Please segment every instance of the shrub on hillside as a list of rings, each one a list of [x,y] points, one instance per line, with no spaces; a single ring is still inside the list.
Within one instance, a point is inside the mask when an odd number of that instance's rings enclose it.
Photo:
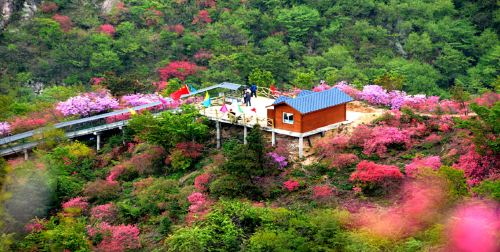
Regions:
[[[352,173],[349,180],[360,184],[362,188],[368,191],[380,189],[385,190],[389,189],[395,183],[400,182],[404,175],[400,172],[399,168],[395,166],[378,164],[370,161],[363,160],[356,166],[356,171]]]
[[[140,232],[136,225],[122,225],[114,226],[109,224],[105,222],[101,222],[95,226],[87,228],[87,232],[90,237],[93,238],[96,245],[94,249],[98,251],[127,251],[137,249],[141,247],[139,236]]]
[[[440,166],[441,168],[441,160],[439,156],[428,156],[430,157],[420,158],[414,158],[411,163],[405,166],[405,171],[407,176],[414,177],[419,173],[419,169],[424,168],[424,167],[431,168],[435,170],[439,169]]]
[[[107,111],[118,108],[118,101],[107,92],[103,91],[101,92],[97,92],[85,93],[78,96],[73,97],[63,102],[58,102],[56,109],[66,116],[74,115],[81,116],[87,116],[98,113]]]
[[[85,186],[84,191],[84,195],[95,201],[100,202],[105,202],[112,199],[117,198],[120,194],[121,187],[118,182],[114,181],[108,181],[100,179],[92,182],[88,182]]]
[[[112,203],[106,203],[108,204],[98,205],[92,208],[90,212],[90,217],[93,219],[106,222],[111,223],[115,221],[117,217],[117,210],[116,206]]]
[[[212,177],[212,175],[208,173],[204,173],[202,174],[197,176],[194,181],[194,185],[197,190],[201,192],[207,191],[209,183]]]

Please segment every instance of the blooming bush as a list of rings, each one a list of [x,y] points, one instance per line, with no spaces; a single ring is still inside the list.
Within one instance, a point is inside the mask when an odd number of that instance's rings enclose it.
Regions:
[[[113,25],[109,24],[104,24],[100,26],[98,30],[100,32],[106,34],[110,36],[112,36],[114,35],[116,31]]]
[[[198,16],[195,16],[192,22],[192,24],[203,23],[211,23],[212,21],[209,14],[207,10],[200,10],[197,15]]]
[[[204,49],[200,49],[202,50],[197,51],[194,55],[195,60],[200,61],[212,59],[213,55],[211,52]]]
[[[198,158],[202,156],[202,154],[204,146],[201,144],[193,142],[182,142],[176,144],[176,149],[181,151],[183,155],[192,159],[194,159]]]
[[[56,3],[52,2],[45,2],[45,1],[41,4],[40,9],[43,13],[51,13],[58,10],[59,6]]]
[[[330,157],[337,153],[342,151],[348,147],[349,143],[349,137],[345,136],[341,135],[343,136],[338,136],[331,138],[324,138],[319,141],[318,142],[315,147],[316,153],[321,157]]]
[[[324,83],[321,84],[317,86],[314,86],[312,90],[315,92],[319,92],[327,90],[331,88],[332,87]]]
[[[351,174],[350,179],[352,181],[358,181],[364,183],[375,183],[384,182],[387,180],[398,180],[403,178],[403,174],[402,174],[397,166],[377,164],[373,162],[369,161],[363,160],[356,166],[356,171]]]
[[[66,32],[67,32],[70,30],[71,30],[73,24],[72,23],[71,19],[67,16],[61,15],[56,13],[52,18],[55,21],[60,24],[61,29]]]
[[[99,179],[95,181],[86,184],[84,189],[83,194],[92,199],[103,202],[114,198],[118,196],[120,192],[120,186],[118,182],[114,181],[110,181]]]
[[[482,94],[479,98],[474,99],[474,102],[481,106],[492,107],[496,102],[500,101],[500,94],[498,93],[490,92]]]
[[[194,183],[195,188],[199,191],[203,192],[207,190],[208,188],[208,183],[209,183],[212,176],[210,175],[212,174],[205,173],[200,175],[199,175],[195,178]]]
[[[491,175],[497,174],[498,175],[500,171],[498,167],[498,157],[487,155],[481,155],[476,152],[475,144],[470,144],[466,149],[465,153],[459,157],[458,161],[452,166],[457,169],[463,170],[467,179],[467,183],[470,185],[474,185]]]
[[[329,168],[332,169],[332,168],[341,169],[352,165],[359,161],[358,157],[354,154],[350,153],[340,153],[334,155],[330,158],[328,160],[330,161]]]
[[[360,93],[360,91],[354,87],[348,84],[344,81],[338,83],[333,87],[337,88],[350,96],[355,99],[359,99]]]
[[[299,188],[300,187],[300,183],[296,180],[292,179],[288,179],[290,180],[284,182],[283,185],[287,190],[291,192],[292,191],[293,191]]]
[[[317,186],[314,186],[312,190],[313,192],[313,196],[312,194],[313,199],[327,199],[331,197],[334,193],[336,188],[328,185],[321,185]]]
[[[168,27],[168,29],[169,31],[177,33],[178,36],[182,35],[185,29],[183,25],[181,24],[175,24],[177,25],[172,25]]]
[[[33,220],[26,224],[25,227],[25,231],[29,233],[34,232],[39,232],[45,229],[44,223],[41,220],[37,219],[33,219]]]
[[[126,95],[121,97],[121,100],[124,105],[133,107],[152,103],[160,101],[160,97],[158,95],[152,94],[129,94],[131,95]]]
[[[410,131],[406,130],[401,130],[395,127],[377,126],[371,130],[369,138],[364,139],[363,148],[364,148],[363,153],[367,155],[374,154],[374,153],[381,157],[384,156],[387,151],[388,147],[395,145],[403,146],[407,148],[411,146],[411,136]]]
[[[38,128],[45,126],[48,122],[43,118],[38,118],[20,117],[16,117],[12,122],[11,120],[10,126],[12,133],[19,133],[24,132]]]
[[[285,168],[288,164],[285,157],[278,154],[274,152],[271,152],[267,154],[272,158],[273,162],[275,162],[278,166],[281,169]]]
[[[425,167],[427,168],[431,168],[435,170],[439,169],[441,166],[441,160],[439,156],[428,156],[430,157],[421,158],[417,158],[413,159],[411,163],[405,166],[405,171],[407,175],[411,177],[415,177],[418,173],[420,169]]]
[[[82,197],[77,197],[72,199],[71,199],[68,201],[63,203],[62,206],[63,209],[66,210],[73,208],[77,208],[82,210],[83,211],[87,210],[89,205],[86,198]]]
[[[115,205],[112,203],[106,203],[108,204],[98,205],[96,206],[91,209],[91,217],[102,221],[108,221],[106,222],[113,221],[116,217],[117,213],[117,209]]]
[[[4,136],[10,134],[11,130],[11,127],[9,123],[7,122],[0,122],[0,136]]]
[[[102,222],[96,227],[88,227],[87,232],[89,236],[100,241],[96,246],[95,250],[100,251],[125,251],[137,249],[141,247],[139,236],[140,232],[136,225],[124,225],[112,226],[106,222]]]
[[[127,120],[131,118],[131,113],[127,112],[129,113],[125,113],[117,115],[110,116],[105,119],[108,124],[121,121]]]
[[[166,66],[158,70],[160,77],[160,79],[165,81],[169,79],[170,78],[178,78],[183,81],[184,81],[186,77],[194,74],[200,70],[202,69],[202,68],[193,63],[186,61],[172,61]]]
[[[66,116],[73,115],[83,116],[87,116],[98,113],[118,108],[118,101],[114,98],[107,92],[93,92],[89,93],[85,93],[78,96],[73,97],[63,102],[58,103],[56,109]]]
[[[203,194],[199,192],[193,192],[192,194],[187,197],[188,200],[191,205],[190,205],[188,209],[189,211],[187,218],[186,216],[186,221],[189,223],[195,222],[193,221],[201,219],[208,213],[208,208],[211,202],[207,200],[206,196]]]

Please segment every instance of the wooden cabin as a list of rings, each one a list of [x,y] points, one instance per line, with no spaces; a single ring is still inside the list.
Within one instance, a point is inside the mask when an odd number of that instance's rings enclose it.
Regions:
[[[323,127],[344,121],[346,121],[346,104],[353,99],[343,92],[336,88],[332,88],[327,90],[319,92],[315,92],[306,90],[300,93],[294,98],[282,96],[277,98],[272,105],[268,107],[267,112],[268,119],[272,119],[275,128],[300,133],[305,133]]]

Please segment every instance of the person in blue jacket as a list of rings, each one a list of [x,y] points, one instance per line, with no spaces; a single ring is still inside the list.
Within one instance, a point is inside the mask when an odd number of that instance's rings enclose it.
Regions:
[[[250,87],[251,93],[251,97],[257,97],[256,93],[257,89],[257,88],[256,84],[252,84],[251,89]]]

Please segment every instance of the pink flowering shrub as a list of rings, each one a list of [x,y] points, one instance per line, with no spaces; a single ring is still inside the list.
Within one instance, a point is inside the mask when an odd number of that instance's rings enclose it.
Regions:
[[[500,170],[499,165],[499,158],[485,154],[487,155],[481,155],[477,153],[474,144],[468,145],[464,154],[460,156],[458,161],[452,166],[457,169],[463,170],[467,179],[467,183],[472,186],[491,175],[499,174]]]
[[[473,103],[474,102],[481,106],[492,107],[496,102],[500,101],[500,94],[498,93],[490,92],[482,94],[479,98],[474,99]]]
[[[357,126],[353,131],[351,136],[349,140],[349,144],[351,145],[358,146],[363,146],[366,141],[370,139],[373,132],[373,129],[369,127],[366,125],[362,124],[362,125]]]
[[[338,83],[337,83],[334,87],[349,95],[350,96],[354,99],[359,99],[360,93],[360,91],[354,87],[348,84],[347,82],[343,81]]]
[[[448,236],[450,237],[447,251],[462,251],[489,252],[500,251],[500,244],[498,241],[498,235],[500,232],[500,216],[497,203],[473,202],[469,202],[455,210],[450,219],[447,228]]]
[[[205,23],[210,23],[212,22],[212,18],[211,20],[210,15],[207,10],[200,10],[197,15],[193,19],[192,24]]]
[[[292,191],[293,191],[299,188],[300,187],[300,183],[296,180],[292,179],[288,179],[290,180],[284,182],[283,185],[287,190],[291,192]]]
[[[5,136],[9,134],[10,134],[11,130],[11,127],[9,123],[7,122],[0,122],[0,136]]]
[[[129,113],[122,113],[124,114],[115,115],[107,117],[106,118],[106,123],[110,124],[111,123],[127,120],[131,118],[131,114]]]
[[[440,142],[441,142],[442,138],[442,137],[436,134],[432,134],[428,136],[424,139],[425,144],[426,143],[431,144],[436,144]]]
[[[330,161],[329,168],[331,169],[335,168],[340,170],[340,169],[348,167],[354,164],[359,161],[358,157],[354,154],[350,153],[340,153],[334,155],[330,158],[328,160]]]
[[[386,181],[395,180],[399,180],[403,178],[403,174],[402,174],[397,166],[377,164],[373,162],[369,161],[363,160],[356,166],[356,171],[351,174],[350,179],[352,181],[358,181],[365,184],[368,183],[382,183]]]
[[[160,97],[158,95],[152,94],[129,94],[131,95],[126,95],[121,97],[121,100],[124,105],[133,107],[152,103],[160,101]]]
[[[324,83],[321,84],[317,86],[314,86],[312,90],[315,92],[319,92],[327,90],[331,88],[332,87]]]
[[[431,168],[435,170],[439,169],[441,166],[441,160],[439,156],[428,156],[430,157],[420,158],[414,158],[411,163],[405,166],[405,169],[407,176],[414,177],[419,173],[419,169],[424,168]]]
[[[208,60],[212,58],[213,56],[214,55],[210,52],[204,49],[202,49],[195,53],[193,57],[198,61]]]
[[[60,24],[61,29],[65,32],[67,32],[71,29],[73,25],[71,19],[67,16],[61,15],[56,13],[52,18],[55,21]]]
[[[203,192],[209,189],[207,187],[212,177],[212,175],[208,173],[204,173],[204,174],[199,175],[195,178],[194,183],[195,188],[199,191]]]
[[[106,34],[110,36],[112,36],[114,35],[116,31],[114,26],[110,24],[104,24],[102,25],[98,28],[99,33],[100,32]]]
[[[116,207],[113,203],[109,203],[105,204],[96,206],[91,209],[91,217],[98,220],[105,221],[109,222],[115,220],[115,219],[117,215],[118,211]]]
[[[313,199],[327,199],[334,195],[334,193],[336,189],[335,187],[332,187],[328,185],[317,185],[319,186],[314,186],[312,190],[313,192],[313,196],[312,194]]]
[[[83,116],[87,116],[98,113],[118,108],[118,101],[114,98],[107,92],[93,92],[89,93],[85,93],[78,96],[73,97],[63,102],[58,102],[56,109],[66,116],[74,115]]]
[[[170,78],[178,78],[184,82],[185,78],[189,76],[194,74],[200,70],[202,70],[205,68],[200,67],[193,63],[186,61],[172,61],[166,66],[162,68],[158,69],[158,72],[161,80],[165,81],[169,79]]]
[[[45,225],[44,224],[41,220],[38,219],[34,219],[25,225],[25,231],[29,233],[34,232],[39,232],[45,229]]]
[[[56,3],[52,2],[46,2],[44,1],[40,6],[40,10],[44,13],[51,13],[57,11],[59,7]]]
[[[367,155],[376,154],[381,157],[385,156],[388,148],[395,145],[403,146],[407,148],[411,147],[411,133],[407,130],[401,130],[394,127],[390,127],[378,126],[373,128],[371,133],[370,138],[366,139],[363,144],[363,153]]]
[[[47,120],[43,118],[26,117],[22,116],[24,117],[18,117],[14,118],[14,120],[10,122],[10,128],[13,134],[14,133],[19,133],[24,132],[38,128],[45,126],[47,124]]]
[[[340,135],[342,136],[338,136],[331,138],[324,138],[319,141],[318,142],[315,146],[316,153],[321,157],[330,157],[336,153],[340,152],[347,148],[349,144],[349,138],[346,136]]]
[[[90,237],[94,239],[100,238],[100,241],[95,248],[96,251],[114,251],[118,252],[139,249],[141,246],[139,236],[140,232],[136,225],[119,225],[115,226],[111,225],[106,222],[101,222],[95,227],[88,227],[87,232]]]
[[[188,214],[186,217],[186,222],[188,223],[192,223],[197,220],[203,219],[206,214],[208,213],[211,202],[207,199],[205,195],[199,192],[194,192],[186,198],[189,200],[190,205],[188,209]]]
[[[183,25],[181,24],[175,24],[177,25],[172,25],[168,27],[168,29],[169,31],[177,33],[178,36],[182,35],[185,29]]]
[[[87,210],[89,205],[86,198],[82,197],[78,197],[74,198],[69,200],[70,201],[65,202],[62,204],[62,208],[65,210],[73,208],[78,208],[82,210],[82,211],[86,211]]]

